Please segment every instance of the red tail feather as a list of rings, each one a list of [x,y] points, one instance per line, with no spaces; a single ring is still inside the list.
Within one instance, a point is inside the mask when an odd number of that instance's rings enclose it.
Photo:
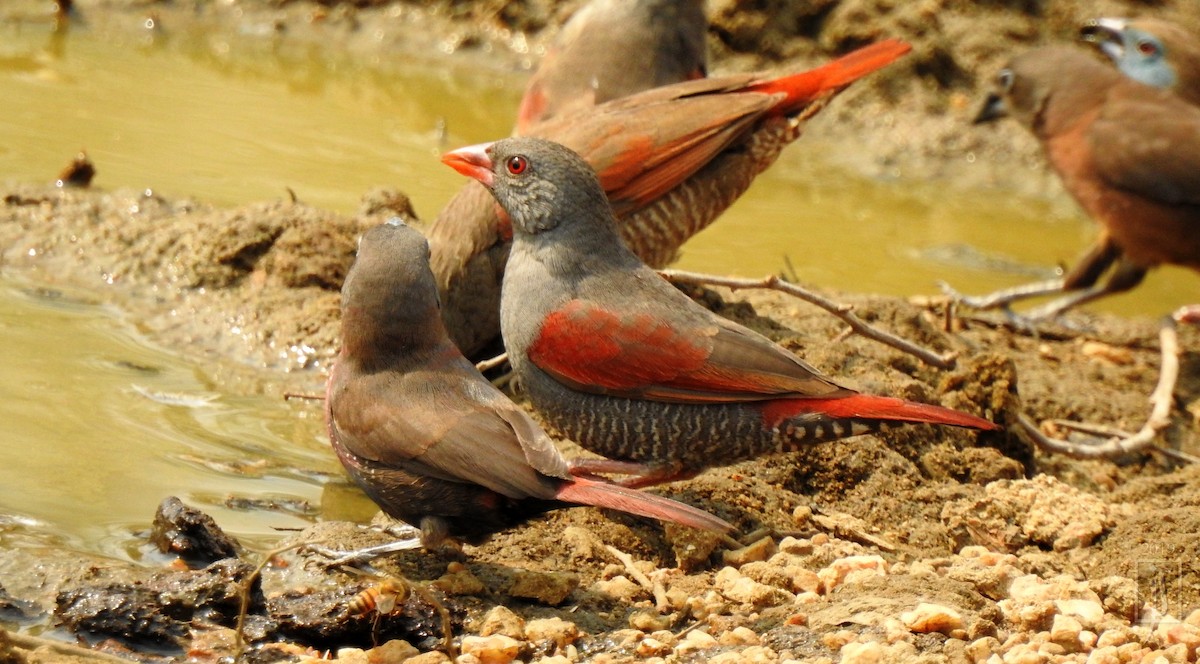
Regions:
[[[726,532],[733,529],[732,525],[709,513],[671,499],[605,482],[576,477],[573,481],[565,481],[557,493],[557,499],[573,503],[613,509],[645,517],[668,521],[691,527],[714,532]]]
[[[824,93],[842,88],[864,76],[888,65],[911,50],[911,46],[906,42],[896,39],[886,39],[861,48],[815,69],[749,85],[747,90],[770,93],[783,93],[787,98],[772,111],[780,115],[792,113]]]
[[[983,418],[940,406],[908,401],[896,398],[862,394],[857,394],[847,397],[824,399],[784,399],[768,402],[763,405],[763,417],[766,424],[773,427],[790,418],[809,413],[821,413],[832,419],[856,419],[939,424],[986,430],[999,430],[1000,426]]]

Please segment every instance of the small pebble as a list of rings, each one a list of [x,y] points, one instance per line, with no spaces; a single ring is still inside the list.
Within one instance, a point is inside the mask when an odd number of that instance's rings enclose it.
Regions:
[[[460,648],[463,654],[475,657],[482,664],[507,664],[516,659],[522,644],[513,638],[498,634],[490,636],[481,636],[469,635],[462,638]]]
[[[536,643],[553,642],[557,648],[561,650],[575,642],[580,636],[580,630],[576,624],[557,617],[531,620],[525,626],[525,640]]]
[[[870,642],[864,643],[852,642],[847,644],[840,649],[841,660],[841,664],[877,664],[884,661],[884,648],[879,642]]]
[[[484,636],[499,634],[520,640],[526,639],[526,625],[524,620],[510,609],[502,605],[498,605],[489,610],[483,618],[478,629],[479,635]]]
[[[953,608],[931,603],[920,603],[913,610],[900,614],[900,621],[911,631],[915,633],[926,633],[939,632],[948,635],[951,631],[963,628],[964,622],[960,613]]]

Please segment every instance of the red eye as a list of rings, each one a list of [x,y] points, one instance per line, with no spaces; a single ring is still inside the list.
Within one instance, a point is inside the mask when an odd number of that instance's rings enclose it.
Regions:
[[[1147,56],[1154,55],[1156,54],[1158,50],[1156,45],[1152,42],[1143,40],[1138,42],[1137,47],[1140,53]]]
[[[509,173],[515,175],[519,175],[526,171],[528,167],[528,163],[526,158],[518,155],[509,158],[506,163],[506,166]]]

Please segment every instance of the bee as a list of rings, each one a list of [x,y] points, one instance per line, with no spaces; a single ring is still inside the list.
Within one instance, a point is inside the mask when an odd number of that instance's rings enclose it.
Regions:
[[[407,582],[393,578],[387,577],[358,593],[348,604],[348,612],[354,615],[363,616],[374,614],[376,622],[381,616],[394,614],[398,604],[402,604],[407,598],[410,592],[410,587]]]

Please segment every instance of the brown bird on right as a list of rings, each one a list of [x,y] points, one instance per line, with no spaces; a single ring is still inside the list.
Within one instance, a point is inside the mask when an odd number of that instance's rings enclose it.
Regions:
[[[772,164],[786,146],[799,138],[808,119],[826,105],[832,97],[858,79],[889,64],[912,49],[903,41],[887,39],[857,50],[812,70],[784,75],[753,73],[701,79],[657,88],[570,115],[562,115],[531,128],[530,135],[557,141],[581,155],[595,170],[617,216],[623,236],[633,251],[654,268],[671,262],[682,243],[712,222],[748,188],[756,176]],[[512,238],[511,224],[482,186],[470,182],[447,204],[430,227],[431,263],[444,304],[443,314],[452,337],[468,357],[476,354],[498,338],[500,286]]]
[[[731,525],[708,513],[673,500],[596,479],[572,476],[552,440],[527,413],[491,385],[448,339],[438,311],[437,293],[428,266],[428,246],[419,232],[400,223],[387,223],[365,232],[342,290],[342,347],[328,379],[325,412],[330,442],[349,475],[386,513],[420,529],[420,542],[428,550],[454,539],[477,545],[491,534],[516,525],[546,511],[579,505],[604,507],[718,532],[730,530]]]
[[[704,0],[592,0],[570,18],[557,35],[529,82],[519,108],[515,133],[526,134],[537,123],[653,88],[707,76],[706,34],[708,25],[704,12]]]
[[[961,301],[976,308],[995,308],[1033,296],[1069,292],[1025,315],[1032,320],[1055,317],[1071,307],[1135,287],[1151,267],[1167,262],[1200,270],[1200,110],[1169,91],[1151,87],[1131,79],[1079,49],[1055,46],[1036,49],[1015,57],[997,76],[997,89],[989,97],[975,122],[985,122],[1009,115],[1029,129],[1040,140],[1048,160],[1078,204],[1102,226],[1098,240],[1063,278],[1022,286]],[[1113,272],[1100,284],[1100,277],[1111,267]]]

